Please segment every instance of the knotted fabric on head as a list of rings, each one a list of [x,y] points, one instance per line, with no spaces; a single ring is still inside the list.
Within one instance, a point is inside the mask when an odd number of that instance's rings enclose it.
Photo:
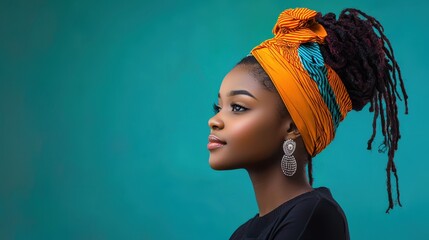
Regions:
[[[323,26],[317,23],[315,19],[317,12],[304,8],[297,8],[283,11],[273,29],[274,37],[263,42],[254,48],[251,53],[261,65],[273,82],[302,137],[307,151],[313,157],[325,148],[333,140],[338,123],[343,120],[352,107],[352,103],[344,85],[335,71],[325,64],[318,45],[323,43],[327,33]]]

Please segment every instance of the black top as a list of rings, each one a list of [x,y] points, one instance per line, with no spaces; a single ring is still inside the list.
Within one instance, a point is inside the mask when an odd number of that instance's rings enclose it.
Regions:
[[[258,214],[239,227],[231,236],[230,240],[290,240],[306,240],[313,239],[322,240],[326,239],[333,240],[349,240],[349,234],[347,220],[341,208],[333,198],[328,188],[324,187],[320,187],[296,197],[286,202],[267,214],[261,217]]]

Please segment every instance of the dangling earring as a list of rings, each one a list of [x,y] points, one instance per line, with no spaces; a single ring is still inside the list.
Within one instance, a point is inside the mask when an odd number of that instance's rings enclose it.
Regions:
[[[297,165],[296,160],[293,154],[296,148],[296,144],[294,140],[290,139],[287,139],[283,144],[284,155],[281,162],[281,167],[283,172],[286,176],[290,177],[294,175],[297,169]]]

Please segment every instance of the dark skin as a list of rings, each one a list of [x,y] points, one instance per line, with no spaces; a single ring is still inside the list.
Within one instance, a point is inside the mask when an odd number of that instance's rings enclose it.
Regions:
[[[246,66],[238,65],[229,72],[224,78],[219,92],[218,113],[208,121],[212,136],[216,136],[223,143],[210,151],[209,163],[212,168],[217,170],[246,169],[252,182],[259,210],[259,216],[264,216],[285,202],[304,193],[312,190],[307,178],[305,168],[306,164],[310,158],[305,148],[301,135],[287,112],[282,114],[279,108],[284,106],[277,92],[270,91],[251,74]],[[286,139],[294,139],[297,146],[294,153],[298,166],[296,173],[291,177],[284,176],[280,164],[284,152],[282,146]]]

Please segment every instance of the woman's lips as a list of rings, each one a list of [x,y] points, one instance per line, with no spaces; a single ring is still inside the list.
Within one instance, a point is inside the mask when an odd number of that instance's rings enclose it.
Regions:
[[[214,135],[209,135],[208,139],[209,143],[207,145],[208,150],[213,150],[221,147],[225,145],[227,144],[225,143],[227,142],[223,141],[216,136]]]

